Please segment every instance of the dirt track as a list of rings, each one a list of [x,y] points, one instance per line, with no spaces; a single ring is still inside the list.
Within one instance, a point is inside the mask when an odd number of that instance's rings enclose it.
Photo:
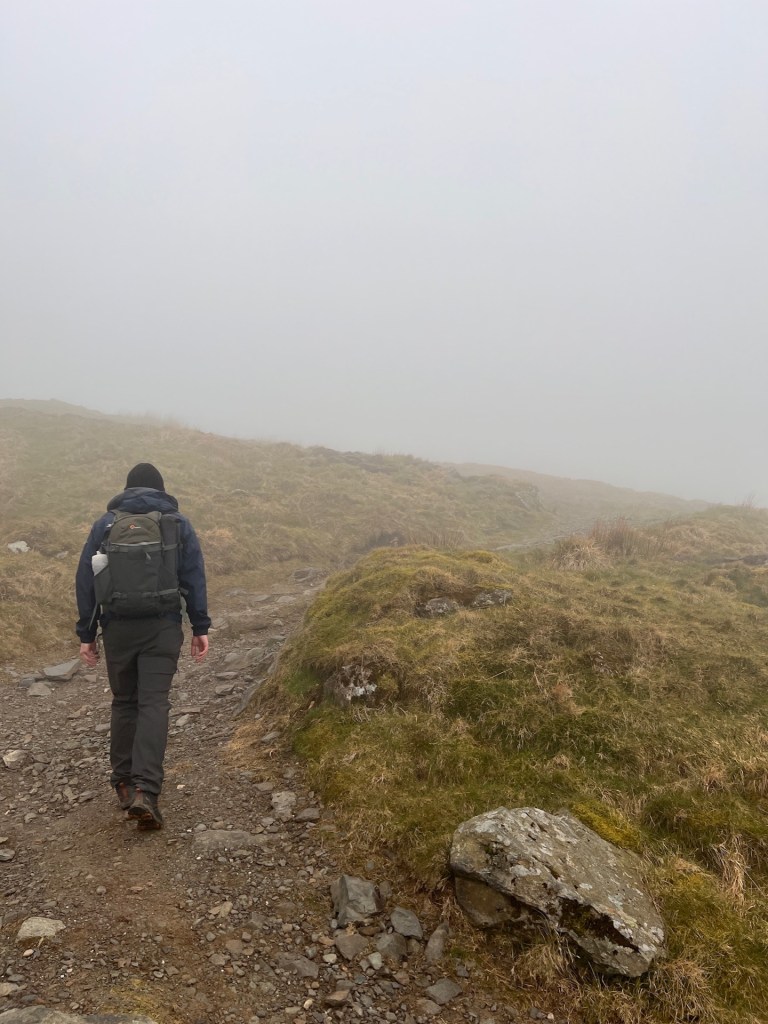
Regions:
[[[46,696],[35,697],[8,672],[0,689],[3,702],[0,754],[19,748],[26,753],[13,771],[0,765],[0,851],[15,850],[14,858],[0,863],[2,983],[13,991],[0,1001],[0,1010],[37,1003],[74,1013],[143,1013],[162,1024],[281,1022],[445,1020],[500,1021],[519,1019],[473,989],[469,970],[458,960],[426,966],[422,947],[413,939],[405,962],[379,964],[374,945],[388,925],[386,912],[366,930],[367,949],[347,960],[336,943],[341,933],[333,931],[329,883],[347,867],[337,862],[340,847],[333,820],[301,782],[300,768],[271,735],[275,723],[250,719],[249,734],[268,770],[238,769],[230,741],[242,722],[236,715],[254,670],[236,667],[253,648],[277,650],[301,616],[313,592],[288,582],[260,595],[240,595],[230,621],[239,627],[214,631],[209,660],[197,667],[185,652],[172,696],[174,705],[162,802],[167,826],[160,832],[139,832],[119,809],[108,784],[109,694],[103,665],[94,673],[81,672]],[[34,915],[63,921],[65,928],[51,941],[16,944],[20,922]],[[427,987],[444,976],[458,981],[464,992],[441,1009],[425,996]],[[248,834],[228,841],[224,831]],[[437,920],[423,919],[426,932]],[[388,909],[399,902],[394,891]]]

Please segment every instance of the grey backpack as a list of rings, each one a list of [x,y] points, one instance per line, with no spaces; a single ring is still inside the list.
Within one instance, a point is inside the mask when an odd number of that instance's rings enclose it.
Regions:
[[[97,603],[103,611],[123,618],[142,618],[180,611],[181,603],[178,576],[179,521],[173,516],[156,511],[140,514],[118,511],[101,545],[100,552],[106,556],[106,564],[95,573],[94,582]]]

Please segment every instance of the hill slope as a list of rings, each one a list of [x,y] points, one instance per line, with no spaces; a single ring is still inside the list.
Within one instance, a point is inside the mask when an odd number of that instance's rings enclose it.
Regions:
[[[486,552],[438,552],[416,548],[376,552],[333,580],[316,601],[264,698],[264,707],[292,704],[295,744],[309,764],[312,784],[347,815],[350,833],[373,852],[383,846],[419,884],[441,890],[450,838],[461,820],[498,806],[537,806],[553,812],[565,807],[611,841],[643,855],[652,891],[669,925],[670,957],[640,984],[602,983],[572,969],[553,945],[545,941],[521,958],[497,938],[488,943],[490,967],[500,957],[514,984],[544,986],[553,1002],[560,991],[592,1022],[762,1022],[768,1001],[768,803],[768,568],[731,559],[768,553],[768,511],[717,508],[667,528],[638,531],[622,525],[512,561]],[[377,690],[372,706],[344,711],[322,700],[323,684],[344,666],[362,667]],[[432,619],[421,614],[424,603],[436,597],[459,602],[457,613]],[[475,607],[478,593],[502,590],[510,598],[504,607]]]
[[[689,515],[710,506],[707,502],[684,499],[661,493],[639,491],[592,480],[565,478],[505,467],[465,463],[454,466],[463,476],[494,476],[522,481],[536,488],[544,507],[556,517],[559,531],[566,532],[587,529],[596,519],[623,516],[638,524],[660,521],[668,518]]]
[[[42,413],[38,407],[0,407],[0,592],[9,645],[24,640],[41,651],[58,646],[72,635],[72,579],[77,558],[92,521],[104,510],[110,497],[122,489],[128,467],[140,461],[151,461],[161,467],[167,486],[200,533],[214,595],[217,588],[242,586],[248,574],[263,575],[278,564],[284,569],[308,563],[341,568],[372,547],[411,541],[495,546],[537,537],[550,526],[551,516],[542,509],[534,487],[490,478],[463,478],[451,470],[406,456],[387,457],[224,438],[168,424],[81,415],[55,403]],[[10,555],[7,544],[24,539],[33,551],[26,555]]]

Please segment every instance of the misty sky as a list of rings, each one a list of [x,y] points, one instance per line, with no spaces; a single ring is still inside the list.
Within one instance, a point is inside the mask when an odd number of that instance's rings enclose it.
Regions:
[[[768,4],[761,0],[190,0],[0,0],[1,397],[56,398],[108,411],[165,414],[218,433],[517,467],[723,501],[768,500],[766,387],[768,383]]]

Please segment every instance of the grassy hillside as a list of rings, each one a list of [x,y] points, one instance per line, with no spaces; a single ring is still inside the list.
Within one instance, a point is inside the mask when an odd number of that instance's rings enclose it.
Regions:
[[[534,487],[488,478],[463,478],[451,470],[405,456],[389,457],[234,440],[162,423],[98,416],[71,406],[0,405],[0,594],[6,641],[10,650],[48,652],[72,643],[74,567],[91,523],[105,509],[108,499],[123,488],[127,470],[138,461],[152,461],[162,470],[168,490],[179,499],[181,509],[191,517],[201,537],[214,596],[226,587],[241,586],[279,566],[283,576],[292,566],[310,563],[339,568],[376,545],[419,541],[491,546],[538,536],[548,527],[551,517],[541,509]],[[34,551],[26,555],[10,555],[6,544],[24,539]]]
[[[566,478],[503,467],[465,463],[454,466],[464,476],[492,476],[523,481],[536,488],[544,507],[554,514],[559,532],[567,532],[589,528],[597,518],[611,519],[621,515],[636,524],[644,524],[692,514],[709,506],[706,502],[688,500],[660,493],[639,491],[615,486],[598,481]]]
[[[313,784],[344,813],[361,852],[385,849],[420,885],[435,893],[443,888],[450,835],[463,819],[500,805],[568,809],[606,838],[644,856],[651,889],[669,926],[670,957],[640,983],[603,982],[568,965],[562,951],[545,940],[521,957],[495,938],[487,946],[513,984],[534,986],[590,1022],[764,1022],[768,997],[768,568],[725,559],[768,552],[768,512],[719,508],[671,526],[639,531],[622,522],[514,561],[484,552],[438,552],[422,548],[376,551],[333,580],[317,601],[264,698],[286,704],[297,748],[306,759]],[[346,712],[322,702],[322,682],[344,665],[365,666],[378,687],[375,705]],[[432,597],[453,598],[463,607],[445,618],[423,618],[418,609]],[[473,597],[490,589],[509,593],[504,607],[472,608]]]

